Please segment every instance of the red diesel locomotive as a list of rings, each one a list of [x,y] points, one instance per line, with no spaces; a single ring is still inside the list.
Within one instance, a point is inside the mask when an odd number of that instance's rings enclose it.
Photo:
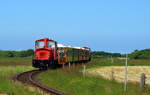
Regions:
[[[81,47],[83,48],[77,47],[64,46],[60,44],[59,44],[55,41],[47,38],[43,38],[45,39],[36,40],[35,45],[35,52],[32,64],[33,66],[34,67],[44,69],[51,68],[55,68],[56,66],[65,64],[70,63],[78,63],[85,62],[83,63],[90,61],[91,59],[91,49],[87,47]]]

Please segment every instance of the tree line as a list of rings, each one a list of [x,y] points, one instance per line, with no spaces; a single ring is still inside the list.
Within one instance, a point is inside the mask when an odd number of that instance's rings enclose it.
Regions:
[[[150,59],[150,49],[144,49],[142,50],[135,50],[132,52],[128,54],[130,59]],[[94,51],[93,53],[92,51],[92,56],[95,57],[125,57],[125,54],[117,53],[112,53],[101,51]]]
[[[0,57],[29,57],[34,55],[34,50],[32,49],[27,49],[29,50],[15,51],[6,51],[0,50]],[[150,49],[146,49],[142,50],[136,50],[132,52],[129,54],[129,58],[134,59],[150,59]],[[101,51],[92,51],[92,57],[125,57],[125,55],[120,53],[113,53]]]
[[[6,51],[0,50],[0,57],[27,57],[35,55],[34,54],[34,50],[32,49],[27,49],[29,50],[15,51]],[[119,57],[123,56],[119,53],[112,53],[101,51],[93,51],[92,53],[92,57],[112,57],[110,56],[115,57]]]
[[[6,51],[0,50],[0,57],[27,57],[35,55],[34,54],[34,50],[32,49],[27,49],[29,50],[16,51]]]
[[[93,51],[92,53],[92,57],[121,57],[124,56],[120,53],[113,53],[101,51]]]
[[[145,49],[143,50],[136,50],[134,51],[130,54],[129,55],[130,58],[133,59],[150,59],[150,49]]]

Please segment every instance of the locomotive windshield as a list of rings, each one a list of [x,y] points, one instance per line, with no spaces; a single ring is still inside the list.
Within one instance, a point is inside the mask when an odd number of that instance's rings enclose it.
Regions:
[[[44,47],[44,41],[37,41],[36,43],[36,47]]]
[[[49,47],[55,47],[55,42],[48,42],[47,45]]]

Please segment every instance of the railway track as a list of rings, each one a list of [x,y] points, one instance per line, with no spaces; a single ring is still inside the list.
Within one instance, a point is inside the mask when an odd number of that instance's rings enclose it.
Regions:
[[[44,85],[43,85],[35,79],[35,76],[40,73],[44,71],[38,70],[31,70],[33,71],[29,71],[21,73],[16,76],[16,80],[20,81],[21,83],[26,84],[32,85],[39,88],[43,91],[50,95],[68,95],[70,94],[66,94],[53,88],[48,87]]]

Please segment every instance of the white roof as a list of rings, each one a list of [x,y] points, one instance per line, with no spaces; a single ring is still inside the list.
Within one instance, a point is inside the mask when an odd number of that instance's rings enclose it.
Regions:
[[[68,47],[66,46],[61,44],[57,44],[57,47]],[[52,47],[55,47],[55,45],[52,45]]]
[[[57,44],[57,47],[68,47],[78,49],[84,49],[86,48],[78,47],[66,46],[62,44]],[[54,47],[54,46],[55,45],[51,46]]]
[[[80,47],[74,47],[72,48],[81,49],[81,47]]]
[[[57,44],[57,47],[69,47],[61,44]]]

